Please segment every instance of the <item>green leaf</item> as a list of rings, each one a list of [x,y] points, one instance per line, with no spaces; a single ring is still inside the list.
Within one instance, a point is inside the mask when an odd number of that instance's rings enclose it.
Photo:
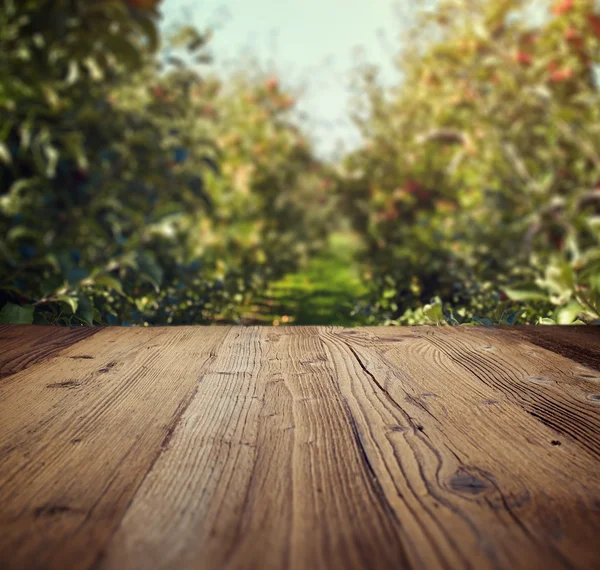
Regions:
[[[442,308],[442,303],[437,298],[434,303],[430,304],[424,306],[423,311],[424,315],[430,320],[436,323],[444,322],[445,320]]]
[[[158,292],[162,283],[163,275],[163,271],[152,255],[147,253],[138,255],[137,260],[137,264],[140,274],[140,278],[147,281],[154,286],[155,290]]]
[[[68,73],[64,83],[69,86],[70,86],[77,82],[79,75],[79,70],[78,63],[74,60],[70,60],[68,68]]]
[[[0,162],[4,162],[5,164],[10,165],[12,162],[12,158],[10,152],[8,148],[4,143],[0,142]]]
[[[49,178],[53,178],[56,173],[56,168],[58,163],[59,157],[59,153],[57,149],[53,146],[49,144],[45,146],[45,154],[47,159],[46,168],[46,176]]]
[[[22,239],[32,239],[37,240],[40,236],[38,231],[32,228],[29,228],[25,226],[17,226],[8,231],[6,237],[7,241],[11,242],[16,241]]]
[[[78,295],[78,308],[76,313],[76,317],[85,323],[89,325],[93,325],[94,311],[93,304],[87,297],[83,295]]]
[[[148,41],[148,47],[150,51],[154,52],[158,49],[159,45],[159,36],[157,28],[155,23],[151,17],[143,16],[139,16],[137,20],[138,25],[139,25]]]
[[[580,312],[582,312],[582,308],[580,304],[574,301],[572,301],[567,305],[556,310],[555,319],[558,325],[568,325],[573,323],[577,318]]]
[[[94,280],[95,284],[103,285],[109,289],[116,291],[119,295],[124,295],[122,284],[119,280],[114,277],[107,274],[102,274],[95,277]]]
[[[537,287],[533,286],[526,286],[518,289],[508,288],[504,290],[505,294],[513,301],[534,301],[538,300],[542,301],[547,300],[547,294],[541,289]]]
[[[555,262],[547,267],[545,273],[545,278],[539,281],[540,285],[547,288],[552,294],[551,299],[555,304],[562,304],[570,298],[574,284],[574,274],[572,266],[567,262],[558,258]]]
[[[21,178],[16,181],[11,185],[9,190],[9,194],[19,194],[23,190],[27,189],[33,186],[39,182],[39,178],[34,177],[32,178]]]
[[[181,69],[185,68],[185,63],[183,59],[179,57],[175,56],[171,56],[167,58],[167,62],[175,67],[179,69]]]
[[[93,320],[93,322],[101,323],[102,321],[102,316],[100,312],[97,308],[94,307],[92,310]]]
[[[220,169],[218,164],[215,160],[208,156],[205,156],[201,158],[201,162],[202,162],[216,175],[220,175]]]
[[[195,62],[199,64],[209,64],[213,63],[213,57],[209,54],[198,54],[194,59]]]
[[[112,34],[105,36],[104,47],[115,55],[119,61],[127,66],[134,68],[137,68],[141,65],[142,61],[141,55],[138,49],[131,43],[122,37]]]
[[[524,312],[522,309],[521,309],[514,312],[507,317],[507,321],[506,321],[508,325],[514,325],[518,320]]]
[[[0,311],[0,324],[31,324],[33,321],[34,311],[34,307],[30,305],[26,306],[21,306],[8,302]]]
[[[64,294],[55,296],[55,300],[64,304],[68,306],[71,310],[74,315],[77,312],[78,304],[78,299],[74,297]]]
[[[102,69],[94,58],[88,57],[83,62],[86,67],[87,68],[91,78],[94,81],[101,81],[104,77],[104,73]]]

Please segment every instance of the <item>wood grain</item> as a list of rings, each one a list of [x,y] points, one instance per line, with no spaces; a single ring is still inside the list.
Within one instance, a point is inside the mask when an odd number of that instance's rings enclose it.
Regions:
[[[226,343],[229,350],[213,362],[167,451],[160,457],[142,490],[137,495],[111,545],[102,569],[134,568],[278,569],[285,568],[407,568],[407,563],[396,518],[385,502],[354,434],[345,404],[336,386],[316,329],[233,329]],[[161,517],[148,517],[159,509]]]
[[[518,329],[426,327],[395,328],[259,327],[105,328],[86,338],[15,327],[0,327],[0,337],[10,353],[0,388],[0,569],[107,570],[165,569],[200,570],[350,569],[597,570],[600,564],[600,374],[595,367],[595,333],[538,326],[525,334]]]
[[[600,373],[592,369],[576,365],[569,360],[506,335],[503,331],[486,328],[477,328],[467,335],[465,330],[456,330],[451,334],[428,334],[426,338],[460,366],[474,374],[484,383],[502,392],[508,400],[517,404],[535,419],[551,428],[557,433],[578,441],[593,458],[600,461]]]
[[[600,326],[585,327],[579,326],[563,326],[559,327],[553,326],[519,326],[505,329],[510,333],[530,342],[571,359],[600,371]]]
[[[559,434],[527,413],[502,383],[513,378],[488,364],[487,369],[479,363],[494,354],[499,343],[478,342],[480,332],[425,328],[406,330],[382,329],[346,331],[324,338],[338,370],[339,381],[356,418],[369,458],[389,500],[405,525],[410,524],[411,556],[415,568],[597,568],[600,563],[600,549],[590,547],[600,527],[598,462],[577,441]],[[486,355],[469,371],[460,354],[479,347]],[[452,344],[455,352],[438,349]]]
[[[78,327],[74,328],[47,326],[13,325],[14,326],[0,325],[0,381],[4,378],[49,358],[59,353],[66,348],[94,334],[101,329],[89,327]]]
[[[169,331],[142,329],[106,329],[43,363],[8,377],[0,386],[1,413],[0,418],[0,567],[4,569],[51,568],[89,568],[101,553],[137,489],[172,434],[179,419],[198,387],[198,380],[226,334],[224,329],[201,329],[182,328]],[[92,358],[74,358],[83,354]]]

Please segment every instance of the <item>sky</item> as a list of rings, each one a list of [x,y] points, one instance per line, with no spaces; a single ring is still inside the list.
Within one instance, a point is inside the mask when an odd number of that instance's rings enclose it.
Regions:
[[[226,69],[238,62],[243,54],[252,53],[270,71],[278,73],[284,85],[303,89],[301,110],[308,114],[308,126],[313,135],[318,153],[325,157],[333,156],[339,139],[348,149],[356,146],[360,140],[358,133],[349,120],[350,75],[356,63],[356,48],[363,47],[365,60],[381,66],[381,80],[390,86],[398,81],[392,58],[401,46],[398,37],[409,0],[164,0],[162,7],[162,25],[165,29],[175,23],[193,23],[202,29],[208,27],[215,29],[212,48],[215,59],[215,70]]]

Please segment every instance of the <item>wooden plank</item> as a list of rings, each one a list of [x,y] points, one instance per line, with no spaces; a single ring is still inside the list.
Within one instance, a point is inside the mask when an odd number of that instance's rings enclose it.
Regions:
[[[590,368],[575,363],[550,351],[534,346],[501,330],[487,327],[477,327],[468,332],[464,329],[453,329],[452,334],[433,329],[423,337],[436,346],[464,369],[476,375],[488,385],[500,391],[511,401],[516,403],[529,414],[555,431],[557,435],[568,437],[577,442],[596,460],[600,460],[600,373]]]
[[[27,342],[28,328],[0,327],[0,336],[13,346],[12,367],[26,361],[32,364],[0,382],[0,569],[121,570],[176,568],[185,570],[358,569],[600,569],[600,373],[527,341],[514,329],[429,327],[349,329],[315,327],[104,329],[77,343],[29,360],[25,353],[53,342],[49,336]],[[560,345],[576,347],[575,336]]]
[[[506,327],[507,331],[539,346],[600,371],[600,326],[521,326],[517,327]]]
[[[6,378],[0,386],[0,567],[7,570],[31,568],[82,569],[91,567],[108,542],[140,484],[171,436],[182,414],[194,395],[203,372],[215,356],[228,329],[183,327],[175,329],[105,329],[50,359]],[[82,354],[93,358],[73,358]]]
[[[5,325],[0,327],[0,380],[37,363],[50,358],[70,346],[96,333],[100,329],[93,327],[65,327],[18,325]]]
[[[598,409],[585,402],[577,406],[578,420],[571,413],[562,419],[567,428],[561,433],[536,419],[526,408],[531,396],[522,378],[552,369],[556,384],[566,375],[569,390],[579,384],[574,363],[555,356],[546,364],[518,351],[512,368],[506,365],[503,342],[508,342],[501,333],[494,344],[482,331],[424,328],[402,329],[369,329],[322,332],[324,343],[336,369],[338,382],[355,422],[362,445],[387,500],[402,523],[411,568],[594,569],[600,567],[600,548],[596,545],[600,526],[600,486],[598,462],[585,441],[564,435],[568,432],[592,432]],[[559,388],[534,383],[541,393],[550,390],[537,405],[552,409],[558,400],[567,410],[571,402]]]
[[[218,355],[181,420],[181,424],[135,498],[99,567],[105,570],[140,569],[254,569],[409,568],[401,536],[401,525],[385,501],[356,437],[354,427],[315,328],[291,328],[234,329],[226,341],[227,351]]]

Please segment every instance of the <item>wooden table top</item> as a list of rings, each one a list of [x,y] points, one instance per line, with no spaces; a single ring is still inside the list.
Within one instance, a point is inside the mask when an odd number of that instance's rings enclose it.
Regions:
[[[288,327],[66,328],[0,325],[0,569],[166,570],[507,569],[600,569],[600,329],[580,327],[437,327],[382,328]]]

